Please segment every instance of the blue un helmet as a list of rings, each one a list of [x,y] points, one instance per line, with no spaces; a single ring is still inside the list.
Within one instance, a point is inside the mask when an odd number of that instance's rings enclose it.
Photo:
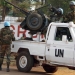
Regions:
[[[58,8],[57,11],[58,16],[59,15],[63,15],[63,9],[62,8]]]
[[[7,25],[9,27],[10,26],[10,22],[7,21],[5,22],[4,23],[5,28]]]
[[[70,1],[69,5],[75,5],[75,1]]]
[[[75,6],[75,1],[70,1],[69,6],[70,4],[70,9],[73,10],[74,10]]]

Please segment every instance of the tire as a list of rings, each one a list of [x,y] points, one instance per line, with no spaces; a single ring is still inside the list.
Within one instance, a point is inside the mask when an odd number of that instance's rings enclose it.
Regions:
[[[16,60],[16,65],[19,71],[22,72],[29,72],[33,66],[33,58],[34,57],[30,56],[29,52],[21,52],[18,56]]]
[[[27,27],[31,30],[38,30],[42,27],[43,21],[42,16],[39,14],[34,12],[32,13],[29,15],[28,15],[27,19],[26,23],[27,21]]]
[[[52,66],[45,64],[44,63],[43,68],[47,73],[55,73],[57,71],[57,67],[56,66]]]

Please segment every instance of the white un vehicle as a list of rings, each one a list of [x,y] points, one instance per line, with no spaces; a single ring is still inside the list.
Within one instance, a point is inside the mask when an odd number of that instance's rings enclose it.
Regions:
[[[57,67],[60,66],[65,66],[71,69],[75,69],[75,24],[73,22],[65,23],[56,23],[52,22],[48,27],[47,31],[46,36],[45,42],[38,41],[22,40],[18,40],[13,42],[11,46],[11,50],[13,54],[13,52],[18,54],[15,55],[16,63],[17,67],[19,71],[24,72],[28,72],[33,68],[31,67],[38,66],[42,66],[44,70],[48,73],[53,73],[57,71]]]

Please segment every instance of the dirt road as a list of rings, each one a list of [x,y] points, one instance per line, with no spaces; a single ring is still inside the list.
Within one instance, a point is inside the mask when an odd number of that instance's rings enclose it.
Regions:
[[[47,73],[42,69],[42,67],[31,68],[33,69],[29,72],[31,73],[27,73],[19,72],[15,66],[10,66],[10,72],[6,72],[6,66],[3,66],[3,68],[1,72],[0,70],[0,75],[75,75],[75,71],[73,70],[71,70],[67,68],[63,68],[59,67],[57,72],[53,74]]]

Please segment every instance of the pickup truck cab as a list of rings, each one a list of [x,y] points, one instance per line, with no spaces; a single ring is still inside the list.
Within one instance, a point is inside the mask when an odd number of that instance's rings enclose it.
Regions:
[[[32,67],[36,66],[40,66],[39,65],[43,67],[45,71],[49,73],[53,73],[57,71],[57,67],[60,66],[65,66],[71,69],[75,69],[75,24],[73,22],[65,23],[57,23],[51,22],[53,23],[50,23],[47,30],[45,42],[37,41],[23,40],[19,40],[12,42],[11,49],[12,54],[13,52],[17,54],[15,55],[16,61],[16,63],[18,70],[24,72],[28,72],[30,71]]]

